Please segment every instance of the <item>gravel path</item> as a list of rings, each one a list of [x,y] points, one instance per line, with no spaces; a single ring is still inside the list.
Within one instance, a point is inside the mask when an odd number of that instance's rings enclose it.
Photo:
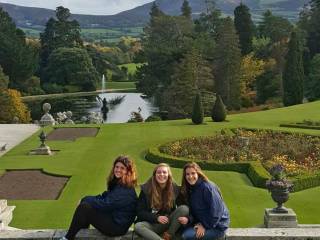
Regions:
[[[32,124],[0,124],[0,157],[4,154],[9,150],[20,143],[27,138],[33,134],[40,128],[38,125]],[[1,152],[1,148],[4,144],[8,144],[6,146],[6,150]]]

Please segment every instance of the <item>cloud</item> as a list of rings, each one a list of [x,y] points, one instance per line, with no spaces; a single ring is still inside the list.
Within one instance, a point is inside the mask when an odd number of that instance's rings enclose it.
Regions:
[[[71,13],[87,14],[104,15],[109,15],[113,14],[133,8],[145,4],[154,0],[52,0],[48,1],[38,0],[0,0],[0,2],[13,4],[23,6],[38,7],[45,8],[54,9],[58,6],[63,6],[70,9]]]

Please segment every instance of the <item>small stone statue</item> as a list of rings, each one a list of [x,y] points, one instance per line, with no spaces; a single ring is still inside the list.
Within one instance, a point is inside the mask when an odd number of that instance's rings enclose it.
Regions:
[[[55,125],[55,121],[51,114],[49,112],[51,108],[51,105],[48,103],[44,103],[43,106],[44,115],[41,117],[40,124],[41,126],[54,125]]]
[[[73,120],[71,119],[72,115],[72,112],[71,111],[67,111],[66,114],[67,119],[65,120],[65,124],[74,124]]]

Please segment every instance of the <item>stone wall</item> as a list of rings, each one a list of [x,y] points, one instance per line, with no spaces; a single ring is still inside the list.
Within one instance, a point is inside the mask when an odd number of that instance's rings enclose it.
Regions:
[[[226,236],[222,239],[229,240],[320,240],[320,226],[301,226],[298,228],[231,228],[228,230]],[[0,231],[0,239],[13,240],[49,240],[58,239],[65,235],[65,230],[51,230],[4,230]],[[128,234],[124,236],[116,238],[112,238],[104,236],[94,229],[87,230],[81,230],[78,234],[76,239],[81,240],[132,240],[132,232],[128,232]],[[137,239],[136,237],[133,239]]]

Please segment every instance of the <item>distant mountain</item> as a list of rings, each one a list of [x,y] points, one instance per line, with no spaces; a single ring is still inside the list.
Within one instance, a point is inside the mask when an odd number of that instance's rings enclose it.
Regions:
[[[148,3],[141,6],[113,15],[92,15],[72,14],[72,18],[77,20],[83,28],[101,28],[124,27],[144,26],[147,22],[149,18],[149,13],[152,3]],[[232,14],[235,7],[239,5],[240,1],[247,5],[251,9],[252,15],[258,17],[261,13],[267,9],[271,9],[275,13],[290,18],[293,20],[298,17],[299,9],[309,0],[281,0],[277,1],[273,0],[216,0],[217,7],[225,14]],[[45,9],[43,8],[25,7],[4,3],[0,3],[0,7],[9,13],[19,27],[43,28],[48,19],[55,16],[54,10]],[[170,15],[177,15],[181,13],[180,11],[183,0],[156,0],[161,10]],[[206,11],[206,0],[189,0],[189,2],[195,17],[201,13]]]

